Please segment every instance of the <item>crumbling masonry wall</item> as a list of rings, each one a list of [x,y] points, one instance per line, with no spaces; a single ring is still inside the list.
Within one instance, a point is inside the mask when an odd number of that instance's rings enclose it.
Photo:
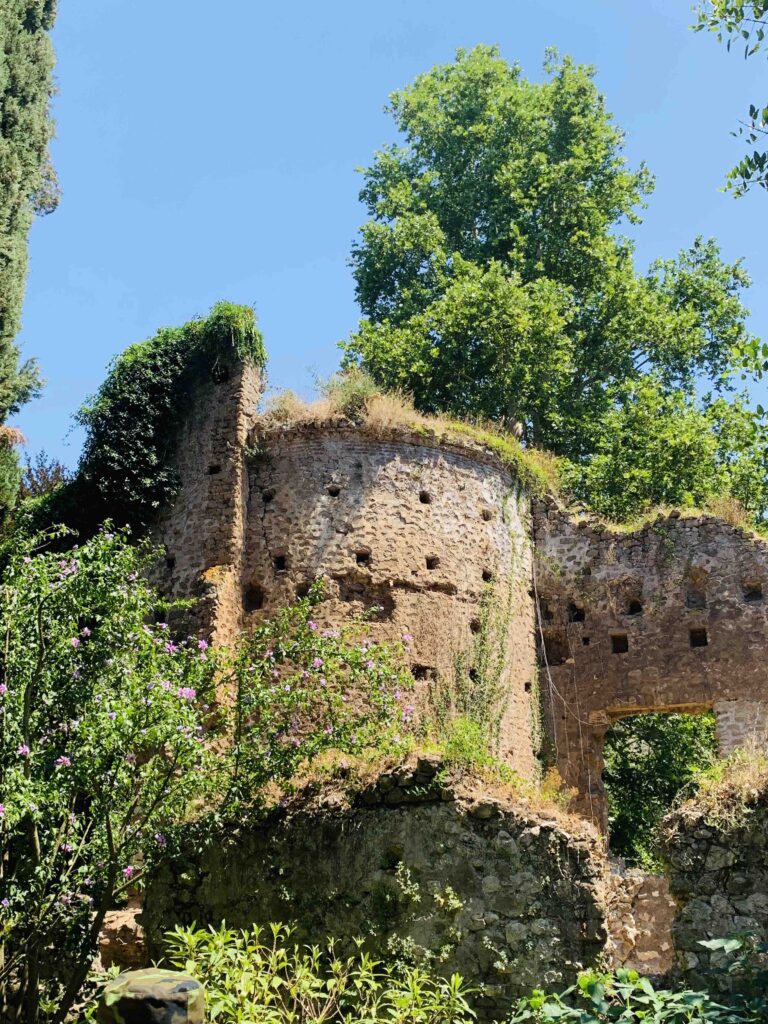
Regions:
[[[558,766],[564,778],[579,790],[581,811],[605,824],[602,750],[605,733],[618,718],[647,711],[694,712],[714,709],[721,752],[725,754],[750,740],[765,743],[768,720],[768,544],[747,531],[709,515],[681,516],[678,511],[658,518],[631,532],[611,529],[586,517],[572,517],[553,500],[536,503],[534,515],[536,551],[535,589],[538,601],[542,655],[542,689],[547,702]]]
[[[341,940],[340,950],[351,951],[356,936],[380,957],[400,956],[432,965],[445,976],[457,970],[479,993],[475,1002],[484,1018],[502,1020],[515,998],[536,986],[565,987],[581,967],[593,964],[605,941],[602,898],[604,861],[596,835],[588,826],[574,832],[489,793],[450,787],[438,780],[439,762],[425,758],[384,775],[357,796],[345,795],[329,784],[316,800],[276,809],[265,821],[233,824],[232,830],[201,853],[197,843],[168,863],[149,883],[143,919],[151,946],[157,954],[163,932],[177,923],[225,922],[233,928],[279,920],[297,923],[296,941],[316,943],[329,934]]]

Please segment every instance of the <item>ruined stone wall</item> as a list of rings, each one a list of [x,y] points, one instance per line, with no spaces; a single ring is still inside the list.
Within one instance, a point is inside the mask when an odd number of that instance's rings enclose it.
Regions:
[[[157,582],[164,591],[175,598],[202,598],[195,625],[218,641],[231,640],[232,606],[240,607],[240,565],[244,543],[245,505],[247,497],[246,448],[248,433],[255,421],[262,385],[261,374],[256,368],[238,361],[233,356],[229,365],[217,365],[216,376],[199,382],[179,429],[176,462],[180,480],[179,491],[172,507],[163,511],[152,537],[165,550],[165,561],[157,570]]]
[[[482,1015],[500,1020],[514,998],[537,986],[564,987],[582,966],[593,964],[605,941],[603,891],[605,863],[597,836],[588,826],[570,833],[554,820],[543,818],[488,793],[489,786],[474,794],[437,780],[438,762],[423,758],[383,776],[351,801],[328,783],[317,802],[280,808],[259,824],[236,823],[202,853],[193,843],[189,854],[168,862],[148,884],[143,920],[154,956],[159,952],[162,933],[176,923],[219,924],[223,919],[233,928],[279,920],[297,922],[297,941],[317,943],[327,934],[338,937],[347,951],[358,935],[376,953],[433,963],[435,969],[446,976],[457,970],[479,993],[477,1000]]]
[[[412,431],[396,430],[374,435],[363,429],[329,423],[273,430],[253,438],[247,510],[247,532],[242,571],[243,605],[239,625],[244,628],[302,596],[315,578],[324,577],[327,598],[316,615],[326,625],[335,625],[354,614],[376,607],[370,630],[376,639],[395,640],[410,634],[412,667],[419,693],[450,702],[456,686],[475,688],[478,711],[491,689],[500,691],[493,724],[500,754],[528,778],[535,773],[532,732],[535,721],[536,660],[533,605],[529,593],[532,567],[532,547],[528,498],[505,468],[480,448],[442,445]]]
[[[582,811],[605,823],[605,805],[602,778],[603,735],[618,718],[646,711],[715,711],[720,745],[725,753],[750,739],[765,743],[768,718],[768,665],[764,656],[768,639],[768,543],[707,514],[686,518],[677,513],[661,516],[633,532],[614,531],[587,518],[573,518],[551,501],[537,503],[535,511],[536,577],[543,655],[542,682],[558,765],[565,779],[579,790]]]
[[[759,942],[768,942],[768,794],[764,791],[740,813],[733,825],[713,824],[694,802],[685,805],[665,820],[665,855],[668,863],[671,891],[680,908],[673,926],[673,936],[680,966],[690,984],[699,987],[705,985],[726,992],[740,982],[722,970],[726,963],[722,952],[709,950],[699,944],[700,940],[751,935]]]

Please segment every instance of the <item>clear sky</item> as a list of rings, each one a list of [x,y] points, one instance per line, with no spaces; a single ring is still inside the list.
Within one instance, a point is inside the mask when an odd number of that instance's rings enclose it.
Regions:
[[[633,166],[643,159],[657,176],[657,187],[636,237],[639,269],[658,256],[672,256],[698,234],[717,237],[729,259],[743,256],[755,283],[749,296],[753,331],[768,337],[766,224],[768,196],[762,191],[737,201],[717,190],[742,149],[729,133],[752,100],[765,102],[766,58],[729,54],[711,36],[689,32],[692,0],[390,0],[383,4],[337,0],[272,3],[249,0],[62,0],[54,40],[58,56],[54,159],[64,194],[58,211],[34,224],[31,241],[31,266],[21,339],[24,354],[39,357],[47,383],[43,397],[26,407],[18,420],[33,452],[42,448],[74,466],[82,439],[71,427],[71,414],[101,381],[112,356],[163,326],[184,322],[222,298],[255,304],[269,353],[269,385],[309,392],[314,374],[328,375],[338,363],[337,343],[358,319],[347,255],[363,214],[355,168],[368,162],[375,148],[394,139],[392,123],[382,110],[388,94],[434,64],[451,60],[457,47],[496,42],[507,59],[520,61],[528,78],[540,79],[544,49],[550,45],[598,67],[598,82],[627,138],[626,153]]]

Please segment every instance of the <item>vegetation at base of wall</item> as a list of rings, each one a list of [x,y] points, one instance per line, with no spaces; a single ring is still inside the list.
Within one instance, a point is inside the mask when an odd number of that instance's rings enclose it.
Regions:
[[[62,1024],[83,986],[106,912],[142,881],[144,871],[171,849],[193,820],[215,838],[222,822],[266,803],[268,786],[290,780],[301,765],[329,748],[358,752],[390,735],[407,734],[414,710],[407,697],[411,682],[400,645],[373,644],[365,637],[365,623],[353,622],[341,630],[321,630],[310,616],[320,594],[316,590],[230,651],[210,649],[205,637],[179,635],[157,615],[161,605],[144,575],[156,552],[107,527],[83,544],[63,550],[63,532],[18,539],[0,578],[0,623],[4,650],[0,674],[0,963],[0,1018],[39,1021],[43,1006],[52,1024]],[[46,968],[51,948],[57,949],[57,970],[52,978]],[[216,686],[236,698],[214,705]]]
[[[54,131],[49,114],[49,103],[53,90],[54,53],[49,34],[56,16],[56,0],[4,0],[0,14],[0,250],[2,257],[0,264],[0,425],[40,390],[40,378],[34,359],[19,365],[19,350],[13,342],[21,326],[21,314],[27,274],[29,232],[34,215],[50,212],[57,205],[58,197],[55,178],[48,156],[48,145]],[[15,455],[9,446],[3,445],[0,455],[0,508],[7,509],[13,506],[19,478]]]
[[[683,804],[681,810],[702,814],[707,824],[725,832],[734,831],[747,826],[755,810],[768,800],[768,756],[764,750],[752,745],[737,749],[727,758],[715,760],[695,773],[693,779],[695,790],[689,801]]]
[[[658,848],[662,819],[702,769],[710,765],[717,756],[714,714],[699,715],[654,713],[627,717],[615,723],[605,736],[603,777],[608,802],[609,842],[611,852],[624,858],[627,864],[653,871],[662,871],[662,864]]]
[[[222,1024],[289,1024],[298,1020],[309,1022],[385,1024],[469,1024],[476,1017],[467,1002],[473,991],[457,973],[447,979],[421,968],[394,965],[377,960],[361,950],[352,955],[343,955],[332,938],[310,948],[293,943],[291,928],[280,923],[236,932],[222,924],[219,928],[199,929],[178,927],[166,935],[166,961],[169,966],[183,970],[202,982],[206,990],[209,1019]]]
[[[764,1024],[768,1018],[768,1005],[762,996],[754,1000],[735,997],[726,1005],[719,1002],[705,992],[683,988],[657,989],[650,981],[633,970],[621,969],[610,975],[587,971],[580,976],[577,984],[559,994],[537,989],[531,996],[520,1000],[507,1024],[554,1024],[611,1024],[619,1021],[623,1024],[641,1024],[652,1020],[656,1024]]]
[[[319,384],[322,397],[318,402],[306,403],[289,390],[270,397],[263,417],[266,424],[292,424],[320,422],[341,415],[373,432],[399,428],[411,430],[445,443],[472,443],[490,452],[534,493],[558,493],[561,462],[548,452],[532,447],[524,447],[516,437],[490,422],[463,420],[446,415],[432,415],[420,413],[408,394],[385,391],[365,372],[353,367]]]

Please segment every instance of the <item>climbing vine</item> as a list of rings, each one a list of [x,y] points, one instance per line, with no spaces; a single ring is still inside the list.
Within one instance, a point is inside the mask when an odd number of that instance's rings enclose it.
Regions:
[[[86,438],[76,477],[71,484],[40,500],[34,510],[37,527],[60,520],[89,534],[107,518],[140,531],[150,524],[160,508],[174,499],[179,484],[175,461],[179,421],[189,408],[195,388],[204,380],[225,381],[233,361],[244,361],[263,368],[265,361],[263,341],[252,307],[220,301],[206,318],[197,318],[179,327],[161,328],[154,337],[130,347],[113,361],[106,380],[74,417],[85,430]]]

